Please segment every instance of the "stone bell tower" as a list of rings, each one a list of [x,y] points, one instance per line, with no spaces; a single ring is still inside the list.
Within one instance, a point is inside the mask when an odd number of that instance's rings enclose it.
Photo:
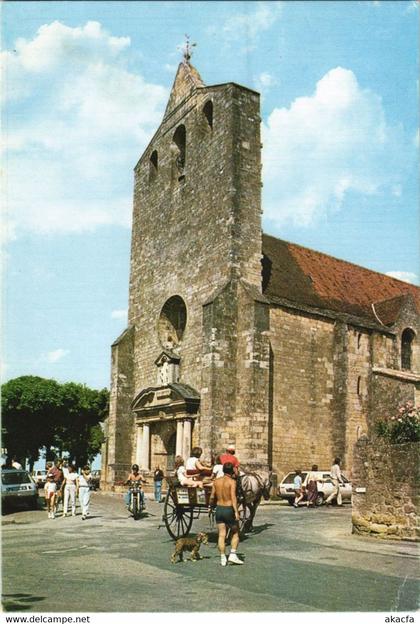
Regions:
[[[106,431],[107,441],[103,459],[108,484],[123,474],[133,459],[146,471],[158,464],[169,470],[177,453],[188,457],[191,444],[200,444],[208,455],[220,451],[227,442],[235,442],[242,461],[257,467],[266,466],[268,442],[268,386],[269,350],[267,333],[269,322],[268,304],[261,293],[261,186],[259,93],[233,83],[206,86],[187,55],[179,66],[162,122],[136,166],[135,171],[128,328],[112,347],[112,372],[111,405]]]

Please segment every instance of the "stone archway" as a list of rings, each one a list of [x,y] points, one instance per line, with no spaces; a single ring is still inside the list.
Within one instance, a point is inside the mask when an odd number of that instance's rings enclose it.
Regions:
[[[156,422],[151,424],[150,435],[150,468],[153,469],[158,466],[163,470],[165,474],[172,471],[174,467],[176,440],[176,423],[167,421],[165,422]]]
[[[198,415],[200,397],[197,391],[191,387],[180,383],[170,383],[164,386],[152,387],[144,389],[137,395],[132,404],[132,408],[135,414],[135,421],[137,428],[137,445],[136,454],[137,462],[142,470],[146,472],[158,465],[166,472],[173,469],[175,455],[182,455],[185,459],[190,455],[193,424]]]

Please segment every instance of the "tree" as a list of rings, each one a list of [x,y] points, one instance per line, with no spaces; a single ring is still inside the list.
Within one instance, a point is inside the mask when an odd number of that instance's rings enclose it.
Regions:
[[[71,459],[83,464],[92,459],[100,449],[102,441],[100,422],[106,417],[109,393],[107,389],[93,390],[82,384],[70,383],[60,384],[54,380],[31,376],[24,376],[9,381],[2,386],[2,406],[4,437],[3,445],[7,448],[9,457],[14,455],[21,460],[29,456],[30,469],[38,458],[40,447],[46,447],[48,460],[53,458],[53,448],[68,452]]]
[[[97,424],[104,420],[108,409],[109,391],[105,389],[99,391],[91,389],[81,384],[67,383],[62,386],[63,403],[65,407],[65,417],[56,436],[56,445],[66,450],[69,454],[69,459],[82,466],[92,459],[100,450],[103,440],[102,428]]]
[[[9,457],[15,456],[22,462],[27,456],[31,465],[39,458],[39,448],[43,446],[52,447],[54,440],[55,423],[62,419],[62,402],[60,384],[54,380],[46,379],[34,376],[23,376],[9,381],[2,386],[2,422],[4,430],[4,438],[3,445],[7,448]]]

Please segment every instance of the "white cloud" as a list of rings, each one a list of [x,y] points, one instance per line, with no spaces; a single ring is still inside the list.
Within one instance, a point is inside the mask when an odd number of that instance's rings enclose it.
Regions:
[[[401,271],[391,271],[386,273],[386,275],[397,279],[406,282],[413,284],[417,284],[418,282],[418,277],[415,273],[411,272]]]
[[[46,354],[46,360],[50,363],[55,363],[59,361],[67,355],[69,354],[69,350],[68,350],[60,348],[55,350],[51,351]]]
[[[254,81],[255,87],[260,93],[264,93],[268,91],[272,87],[277,84],[277,80],[270,73],[266,72],[262,72]]]
[[[6,92],[12,105],[5,113],[7,175],[5,179],[5,193],[9,227],[16,232],[27,230],[39,232],[77,232],[108,224],[129,225],[131,215],[132,169],[161,119],[168,92],[160,85],[148,83],[140,74],[128,70],[130,38],[110,36],[98,22],[89,22],[80,27],[70,28],[59,22],[43,25],[32,40],[18,40],[15,44],[15,52],[4,52]]]
[[[338,67],[329,71],[317,84],[313,95],[295,99],[289,108],[274,109],[263,127],[264,201],[265,215],[271,220],[278,223],[289,220],[301,225],[308,225],[329,211],[340,209],[347,194],[353,192],[370,195],[378,192],[381,187],[400,191],[398,173],[402,168],[397,159],[401,156],[400,131],[387,125],[380,97],[368,89],[361,88],[354,73],[350,70]]]
[[[116,319],[122,319],[126,320],[127,318],[128,310],[126,309],[116,309],[118,310],[113,310],[111,313],[111,318]]]
[[[418,10],[419,6],[419,1],[417,0],[411,0],[406,9],[406,13],[413,13],[413,12]]]
[[[282,2],[258,2],[256,3],[243,3],[244,9],[248,9],[248,12],[238,13],[228,18],[224,24],[221,30],[212,30],[213,33],[222,34],[226,42],[242,40],[244,43],[244,50],[249,51],[255,49],[260,34],[270,28],[280,16],[282,11]]]

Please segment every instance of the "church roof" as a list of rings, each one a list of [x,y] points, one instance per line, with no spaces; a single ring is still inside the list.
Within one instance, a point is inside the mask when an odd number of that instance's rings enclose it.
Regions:
[[[183,61],[179,64],[178,68],[171,91],[168,103],[165,112],[164,119],[169,116],[171,112],[177,108],[195,89],[205,86],[198,71],[188,62]]]
[[[420,288],[415,286],[340,259],[291,243],[263,234],[263,292],[274,304],[279,299],[286,299],[293,302],[367,318],[371,321],[379,321],[385,325],[391,325],[397,320],[401,307],[410,295],[420,313]]]

